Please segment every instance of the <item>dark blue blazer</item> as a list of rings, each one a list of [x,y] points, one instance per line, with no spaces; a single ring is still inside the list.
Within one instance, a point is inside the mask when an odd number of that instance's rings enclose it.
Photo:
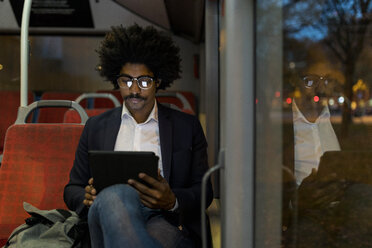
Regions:
[[[159,130],[164,176],[178,200],[179,206],[178,213],[170,216],[176,216],[177,220],[172,220],[177,224],[182,224],[193,234],[200,237],[201,229],[200,230],[201,183],[203,175],[208,170],[207,151],[207,143],[202,129],[198,119],[194,116],[171,109],[158,104],[158,108]],[[84,129],[76,152],[74,164],[70,173],[70,179],[64,190],[64,200],[69,209],[76,211],[81,216],[86,215],[87,209],[83,204],[85,191],[84,189],[92,176],[88,161],[88,151],[93,150],[114,150],[116,139],[120,128],[122,108],[118,107],[97,116],[91,117],[87,122]],[[209,181],[207,189],[207,206],[209,206],[213,198],[212,188]]]

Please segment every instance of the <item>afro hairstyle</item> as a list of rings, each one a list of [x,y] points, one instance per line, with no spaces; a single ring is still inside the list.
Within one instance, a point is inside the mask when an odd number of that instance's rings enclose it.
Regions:
[[[165,32],[159,31],[151,26],[143,27],[136,24],[126,27],[121,26],[112,27],[112,30],[106,34],[105,38],[101,43],[99,47],[96,51],[99,55],[100,60],[99,69],[100,75],[113,83],[115,89],[118,89],[119,87],[116,81],[117,76],[122,68],[126,63],[143,64],[147,66],[154,74],[155,78],[160,82],[158,89],[164,89],[170,86],[173,81],[179,78],[181,73],[180,64],[181,61],[179,53],[180,49],[176,46],[171,38]]]

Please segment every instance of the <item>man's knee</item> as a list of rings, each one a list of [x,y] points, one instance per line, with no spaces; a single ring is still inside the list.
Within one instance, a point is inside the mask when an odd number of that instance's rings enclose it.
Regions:
[[[95,200],[95,203],[97,200],[100,201],[108,202],[112,200],[117,200],[118,198],[122,199],[126,200],[124,199],[138,198],[138,194],[135,189],[130,186],[127,184],[117,184],[106,188],[101,191],[97,196]]]
[[[111,186],[104,189],[98,194],[91,207],[90,206],[89,215],[90,215],[97,211],[102,211],[106,210],[108,211],[121,205],[122,204],[126,205],[131,204],[135,204],[139,202],[139,198],[138,194],[135,189],[130,186],[126,184],[117,184],[112,186]]]

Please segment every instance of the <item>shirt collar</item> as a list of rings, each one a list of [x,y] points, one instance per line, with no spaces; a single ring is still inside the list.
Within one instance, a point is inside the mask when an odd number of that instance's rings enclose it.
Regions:
[[[147,119],[147,120],[143,123],[140,124],[145,124],[153,120],[157,122],[158,122],[158,111],[157,102],[155,99],[155,103],[154,106]],[[127,118],[131,118],[134,122],[135,120],[127,108],[126,109],[125,103],[123,103],[122,112],[122,119]]]
[[[309,122],[303,114],[299,109],[295,102],[294,98],[293,101],[292,107],[293,115],[293,122],[301,120],[306,123],[314,124],[314,123]],[[316,120],[315,123],[319,123],[321,119],[326,119],[330,118],[330,114],[329,110],[328,105],[325,105],[321,113]]]

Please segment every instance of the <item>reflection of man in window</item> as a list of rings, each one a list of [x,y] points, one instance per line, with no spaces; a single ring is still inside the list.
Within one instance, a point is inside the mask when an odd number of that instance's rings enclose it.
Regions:
[[[294,169],[296,181],[298,185],[311,173],[312,169],[317,169],[319,164],[320,158],[325,151],[337,151],[341,149],[337,138],[330,121],[330,112],[327,103],[328,99],[326,95],[326,88],[328,84],[328,80],[322,76],[314,75],[308,75],[303,77],[302,77],[298,84],[298,91],[295,91],[294,98],[292,106],[293,118],[294,144],[295,148],[294,153],[295,161],[295,165]]]
[[[290,121],[286,121],[284,125],[284,164],[290,168],[294,173],[293,179],[299,187],[293,195],[290,207],[283,205],[283,224],[290,226],[287,237],[292,237],[285,240],[286,247],[371,247],[371,225],[366,220],[372,219],[372,186],[355,181],[342,180],[333,171],[320,178],[317,172],[321,156],[328,151],[340,151],[340,140],[345,144],[349,141],[342,137],[337,137],[330,120],[331,115],[327,104],[331,93],[328,79],[317,75],[308,75],[301,78],[294,93],[293,102],[291,109]],[[337,161],[338,172],[351,167],[353,172],[358,175],[358,167],[351,161]],[[292,222],[288,220],[286,211],[292,207]],[[284,189],[284,199],[290,199],[285,194],[292,191],[286,189],[287,184]],[[355,150],[364,149],[357,146],[349,145],[348,147]],[[293,182],[291,190],[295,188]]]

